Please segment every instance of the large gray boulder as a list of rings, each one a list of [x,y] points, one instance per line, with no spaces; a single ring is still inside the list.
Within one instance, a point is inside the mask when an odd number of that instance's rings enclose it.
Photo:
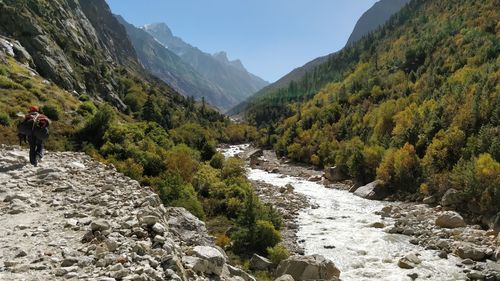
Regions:
[[[272,265],[272,262],[268,259],[259,255],[255,254],[254,253],[252,257],[250,260],[250,269],[259,270],[265,270],[269,269]]]
[[[444,228],[454,228],[467,226],[462,216],[459,214],[453,211],[446,211],[438,216],[435,222],[436,225],[441,227]]]
[[[204,246],[209,245],[213,245],[213,238],[208,235],[205,223],[201,221],[196,217],[185,209],[176,207],[167,208],[167,214],[168,220],[167,222],[169,231],[171,232],[176,240],[181,241],[191,246],[196,245],[200,245]]]
[[[226,263],[226,259],[223,253],[222,253],[216,248],[208,246],[196,246],[188,253],[195,258],[190,261],[194,263],[193,270],[204,273],[209,274],[214,274],[218,276],[222,274],[224,267]]]
[[[360,197],[372,200],[380,200],[385,198],[388,194],[387,190],[383,184],[383,182],[379,180],[376,180],[364,186],[359,187],[354,193],[356,195]]]
[[[324,177],[330,181],[333,182],[343,181],[348,179],[348,177],[344,172],[341,167],[337,166],[333,166],[335,167],[328,167],[324,169]]]
[[[333,262],[320,255],[314,255],[310,256],[293,256],[281,262],[278,267],[276,273],[277,276],[282,276],[287,274],[293,277],[293,279],[297,281],[304,280],[339,280],[340,271]]]
[[[455,189],[450,189],[446,191],[441,200],[441,205],[445,207],[450,207],[455,206],[463,202],[463,193]]]

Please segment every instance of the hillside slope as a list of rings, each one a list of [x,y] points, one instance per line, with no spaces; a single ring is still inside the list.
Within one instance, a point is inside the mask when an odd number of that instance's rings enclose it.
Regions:
[[[358,21],[346,45],[347,46],[358,41],[364,36],[375,30],[389,20],[391,16],[397,12],[406,4],[411,0],[381,0],[364,13]],[[248,107],[256,100],[260,97],[267,95],[275,95],[275,92],[286,95],[286,90],[292,81],[298,82],[308,75],[312,75],[316,68],[328,62],[329,58],[336,54],[334,53],[317,58],[307,63],[303,66],[295,69],[281,78],[277,81],[267,86],[258,92],[251,96],[248,100],[229,111],[229,114],[244,114]]]
[[[212,55],[208,54],[185,42],[180,38],[175,36],[165,23],[145,25],[144,29],[170,50],[175,53],[207,79],[222,89],[225,94],[234,97],[239,103],[268,84],[266,81],[248,72],[239,60],[233,61],[229,61],[226,53],[222,52]]]
[[[226,263],[225,253],[214,245],[213,238],[208,235],[204,223],[182,208],[164,208],[159,197],[150,189],[116,171],[114,167],[103,165],[80,153],[48,153],[39,167],[32,167],[27,159],[28,151],[13,147],[0,146],[0,232],[1,280],[18,280],[28,278],[34,280],[65,280],[71,278],[82,280],[136,280],[198,280],[204,278],[227,280],[238,277],[244,280],[256,280],[245,272]]]
[[[203,98],[209,103],[225,111],[237,102],[237,98],[224,94],[220,88],[202,76],[190,65],[185,62],[173,52],[166,48],[155,39],[147,32],[127,23],[122,17],[117,16],[120,23],[124,26],[131,41],[136,51],[139,61],[146,69],[159,78],[167,83],[179,92],[185,96],[192,96],[199,100]]]
[[[379,30],[335,55],[313,75],[290,87],[283,95],[267,96],[251,109],[250,116],[259,125],[270,124],[267,141],[280,153],[299,161],[327,167],[336,165],[341,172],[363,184],[378,178],[389,193],[407,193],[413,199],[427,199],[472,214],[474,218],[489,218],[500,211],[500,122],[500,86],[499,79],[500,29],[497,20],[500,16],[496,1],[430,1],[414,0]],[[290,98],[304,97],[304,93],[311,98],[301,103],[289,104]]]

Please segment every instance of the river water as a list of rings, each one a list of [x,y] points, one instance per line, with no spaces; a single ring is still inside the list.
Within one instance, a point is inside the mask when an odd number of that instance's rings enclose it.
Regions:
[[[371,223],[382,222],[386,225],[392,225],[393,221],[389,219],[383,220],[375,212],[392,203],[363,199],[343,190],[329,189],[320,184],[295,177],[287,176],[277,173],[269,173],[263,170],[248,168],[247,175],[249,179],[262,181],[277,186],[292,185],[295,191],[305,195],[316,208],[308,208],[301,211],[297,220],[299,227],[298,238],[305,250],[305,255],[320,254],[332,260],[341,271],[341,280],[347,281],[382,280],[388,281],[413,280],[408,275],[414,273],[418,274],[418,280],[428,280],[445,281],[466,280],[465,274],[456,265],[461,260],[451,255],[446,259],[439,258],[436,251],[428,250],[416,245],[409,243],[410,237],[398,234],[388,234],[381,229],[370,227]],[[423,263],[410,270],[400,268],[397,264],[399,259],[409,253],[418,254]],[[226,157],[233,156],[245,150],[249,145],[232,146],[223,151]]]

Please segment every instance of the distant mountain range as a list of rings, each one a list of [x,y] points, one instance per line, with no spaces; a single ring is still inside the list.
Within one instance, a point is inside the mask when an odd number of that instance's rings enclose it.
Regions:
[[[171,86],[185,96],[192,96],[199,101],[204,97],[208,103],[222,110],[226,109],[231,105],[237,103],[239,100],[232,96],[224,93],[221,88],[204,77],[191,66],[170,50],[166,48],[147,32],[128,23],[121,16],[116,17],[125,28],[129,38],[136,51],[137,56],[142,65],[150,72]]]
[[[358,21],[346,45],[347,46],[360,40],[364,36],[376,30],[388,20],[391,16],[399,11],[405,5],[412,0],[381,0],[373,5],[370,9],[365,12]],[[312,71],[319,66],[326,63],[331,56],[336,55],[333,53],[328,55],[317,58],[307,63],[301,67],[298,67],[275,82],[267,86],[249,98],[249,100],[237,106],[228,112],[231,114],[238,114],[245,110],[249,103],[253,99],[288,87],[292,81],[300,81],[308,73]]]
[[[181,89],[179,91],[188,93],[192,92],[193,87],[182,88],[182,84],[197,85],[194,89],[197,97],[205,96],[206,100],[224,110],[226,110],[245,100],[249,96],[266,86],[268,82],[248,72],[245,68],[240,60],[229,61],[226,52],[220,52],[212,55],[204,52],[197,48],[183,41],[181,38],[174,36],[169,27],[164,23],[145,25],[142,30],[148,33],[168,50],[159,50],[157,46],[148,40],[148,45],[155,45],[156,54],[161,53],[167,57],[171,58],[174,53],[183,63],[188,64],[190,68],[186,66],[182,66],[182,73],[175,72],[180,68],[179,60],[175,59],[175,65],[169,65],[174,62],[167,59],[163,62],[153,61],[151,56],[155,53],[150,50],[149,55],[139,56],[142,63],[151,71],[156,74],[164,74],[159,77],[170,83],[168,77],[176,76],[179,77],[188,77],[191,83],[177,83]],[[141,37],[147,37],[136,29],[132,30],[129,26],[129,36],[136,37],[140,34]],[[136,45],[136,49],[142,50],[145,43],[142,39],[136,38]],[[198,75],[192,74],[193,69]],[[186,71],[191,74],[186,76]],[[140,58],[143,57],[144,61]]]

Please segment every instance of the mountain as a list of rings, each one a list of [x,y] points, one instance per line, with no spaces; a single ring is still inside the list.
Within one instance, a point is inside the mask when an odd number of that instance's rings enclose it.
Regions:
[[[499,67],[500,37],[498,0],[474,1],[451,0],[413,0],[382,27],[343,49],[297,82],[292,82],[288,88],[260,97],[249,106],[247,118],[266,131],[264,144],[274,147],[278,154],[321,167],[334,167],[336,174],[352,179],[359,185],[369,184],[361,190],[379,190],[397,199],[429,201],[459,210],[477,223],[482,223],[500,212],[500,99]]]
[[[364,36],[375,30],[385,23],[391,16],[397,12],[406,4],[411,0],[381,0],[373,5],[368,11],[364,13],[358,21],[346,45],[347,46],[359,40]],[[275,82],[264,88],[249,98],[249,100],[241,104],[229,111],[229,114],[235,114],[242,113],[248,105],[249,101],[251,103],[252,99],[261,96],[272,93],[273,92],[288,87],[292,81],[300,81],[308,72],[312,72],[317,67],[327,62],[330,56],[335,54],[331,54],[325,56],[319,57],[307,63],[303,66],[295,69]]]
[[[374,31],[384,24],[391,16],[399,11],[407,4],[412,0],[381,0],[373,5],[372,7],[363,14],[356,24],[354,29],[350,36],[346,45],[349,45],[360,40],[364,36],[369,33]]]
[[[260,78],[248,72],[239,60],[229,61],[225,52],[221,52],[213,55],[204,52],[183,41],[181,38],[174,36],[172,32],[166,24],[162,23],[145,25],[144,29],[166,47],[184,60],[203,76],[221,89],[225,95],[232,96],[239,102],[243,101],[249,96],[269,84]]]
[[[217,86],[203,77],[190,65],[185,62],[178,56],[170,50],[166,48],[161,44],[147,32],[128,23],[122,17],[117,16],[120,23],[124,26],[129,37],[134,47],[140,62],[148,71],[167,83],[179,92],[185,96],[192,96],[198,100],[204,98],[209,103],[219,108],[224,111],[239,101],[231,96],[224,94],[222,90]]]

